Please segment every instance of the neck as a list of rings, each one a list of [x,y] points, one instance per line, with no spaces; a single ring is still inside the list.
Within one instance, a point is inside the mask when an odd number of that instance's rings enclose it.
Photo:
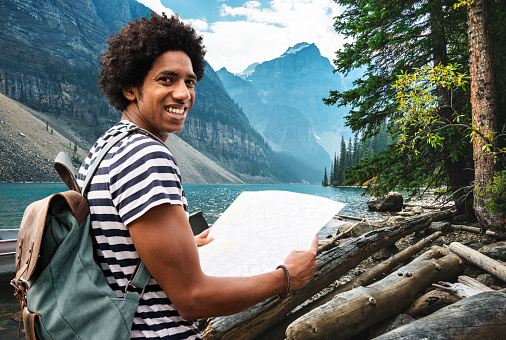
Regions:
[[[136,106],[131,102],[123,112],[122,110],[122,115],[121,120],[127,120],[132,122],[141,128],[145,129],[152,133],[157,137],[164,142],[167,140],[168,136],[164,136],[160,135],[158,131],[154,129],[151,125],[140,113]]]

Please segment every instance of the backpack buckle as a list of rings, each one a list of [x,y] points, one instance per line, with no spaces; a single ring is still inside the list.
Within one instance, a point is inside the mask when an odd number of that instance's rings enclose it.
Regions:
[[[128,291],[128,288],[131,284],[133,280],[134,275],[135,277],[135,272],[133,276],[132,274],[132,278],[127,282],[124,292],[126,295]],[[140,297],[142,297],[144,293],[146,287],[144,287],[140,295]]]
[[[15,290],[14,295],[18,300],[26,305],[26,292],[28,288],[28,283],[24,280],[20,278],[18,281],[12,280],[11,279],[10,284]]]

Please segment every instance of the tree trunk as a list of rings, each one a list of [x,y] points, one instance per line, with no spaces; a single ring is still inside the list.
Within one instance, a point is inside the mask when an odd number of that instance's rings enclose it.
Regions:
[[[430,315],[400,327],[392,331],[375,338],[375,340],[414,340],[425,339],[429,340],[444,339],[476,340],[479,339],[504,339],[506,332],[506,293],[502,292],[485,292],[464,299],[449,306],[445,307]]]
[[[447,52],[447,40],[444,29],[444,11],[442,2],[438,0],[429,0],[430,16],[430,33],[434,66],[436,66],[440,64],[444,66],[448,64],[449,60]],[[457,202],[460,202],[464,192],[458,189],[469,185],[472,180],[472,172],[466,170],[467,166],[465,160],[461,157],[454,159],[450,156],[450,150],[447,148],[444,163],[448,177],[448,187],[449,191],[454,193],[453,198],[460,215],[465,212],[462,206]],[[437,87],[437,94],[440,102],[439,115],[448,121],[452,121],[453,111],[449,89],[439,85]],[[447,146],[450,148],[455,147],[451,144]]]
[[[379,250],[394,243],[401,238],[418,230],[425,228],[434,220],[447,219],[452,216],[452,212],[449,210],[430,214],[421,215],[403,222],[395,226],[375,230],[349,241],[318,256],[317,260],[319,264],[315,277],[307,284],[297,291],[291,293],[284,299],[272,298],[242,312],[229,316],[212,319],[202,334],[205,339],[253,339],[280,322],[295,308],[328,286],[344,274],[356,266],[362,261]]]
[[[494,173],[494,155],[490,152],[496,142],[492,140],[497,130],[496,125],[496,104],[493,65],[491,57],[491,50],[488,0],[474,0],[471,5],[467,5],[468,21],[469,55],[471,90],[472,122],[477,131],[473,133],[472,139],[473,145],[473,155],[475,171],[475,183],[474,208],[476,216],[482,225],[499,227],[503,226],[498,217],[488,212],[484,206],[487,199],[484,189],[492,182]],[[487,144],[491,144],[488,151]]]
[[[434,247],[417,260],[397,270],[383,279],[366,287],[359,287],[347,292],[336,295],[331,301],[315,309],[293,322],[286,331],[287,339],[346,339],[375,324],[398,314],[408,307],[414,297],[419,293],[430,287],[432,283],[441,280],[450,280],[465,268],[460,258],[443,248]]]

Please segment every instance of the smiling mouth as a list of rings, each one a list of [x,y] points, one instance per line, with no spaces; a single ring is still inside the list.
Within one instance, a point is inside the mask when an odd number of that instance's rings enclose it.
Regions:
[[[184,115],[184,114],[186,110],[185,108],[180,108],[180,109],[172,107],[166,107],[165,111],[166,110],[169,113],[175,115]]]

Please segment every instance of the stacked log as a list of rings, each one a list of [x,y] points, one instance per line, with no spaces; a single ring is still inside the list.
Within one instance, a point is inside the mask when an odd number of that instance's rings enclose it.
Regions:
[[[347,292],[336,295],[332,300],[308,313],[291,324],[286,331],[287,339],[325,339],[332,335],[332,339],[346,339],[375,324],[398,314],[408,307],[412,299],[419,293],[430,287],[432,283],[441,280],[451,279],[464,270],[463,263],[459,257],[443,248],[435,247],[419,258],[377,282],[365,287],[359,287]]]
[[[495,291],[470,277],[462,275],[458,277],[458,283],[451,283],[463,270],[464,262],[470,262],[506,282],[506,265],[458,243],[452,243],[448,248],[434,247],[406,265],[399,267],[442,233],[437,232],[409,247],[347,283],[332,290],[326,289],[344,274],[378,251],[419,230],[425,229],[434,221],[451,220],[453,211],[447,210],[416,216],[389,227],[377,229],[338,245],[337,241],[349,233],[350,228],[320,247],[317,258],[319,265],[316,275],[306,286],[288,295],[285,299],[273,298],[235,315],[211,319],[208,325],[201,333],[204,339],[255,339],[270,340],[286,338],[291,339],[346,339],[374,325],[403,313],[409,319],[423,317],[382,335],[377,339],[392,339],[501,338],[506,332],[506,293]],[[386,331],[378,329],[376,335]]]
[[[259,336],[264,332],[274,332],[273,327],[285,320],[290,312],[310,298],[321,291],[364,260],[379,250],[393,244],[402,238],[426,227],[434,220],[442,220],[450,218],[453,213],[449,210],[417,216],[394,226],[378,229],[351,240],[337,247],[331,249],[318,255],[317,260],[319,266],[315,276],[308,284],[297,291],[289,293],[284,299],[272,298],[242,312],[229,316],[221,317],[212,319],[201,334],[206,339],[253,339]]]
[[[469,297],[444,308],[425,317],[391,331],[376,338],[376,340],[395,340],[444,339],[468,339],[472,340],[481,339],[504,339],[506,335],[506,293],[502,292],[486,292]]]

